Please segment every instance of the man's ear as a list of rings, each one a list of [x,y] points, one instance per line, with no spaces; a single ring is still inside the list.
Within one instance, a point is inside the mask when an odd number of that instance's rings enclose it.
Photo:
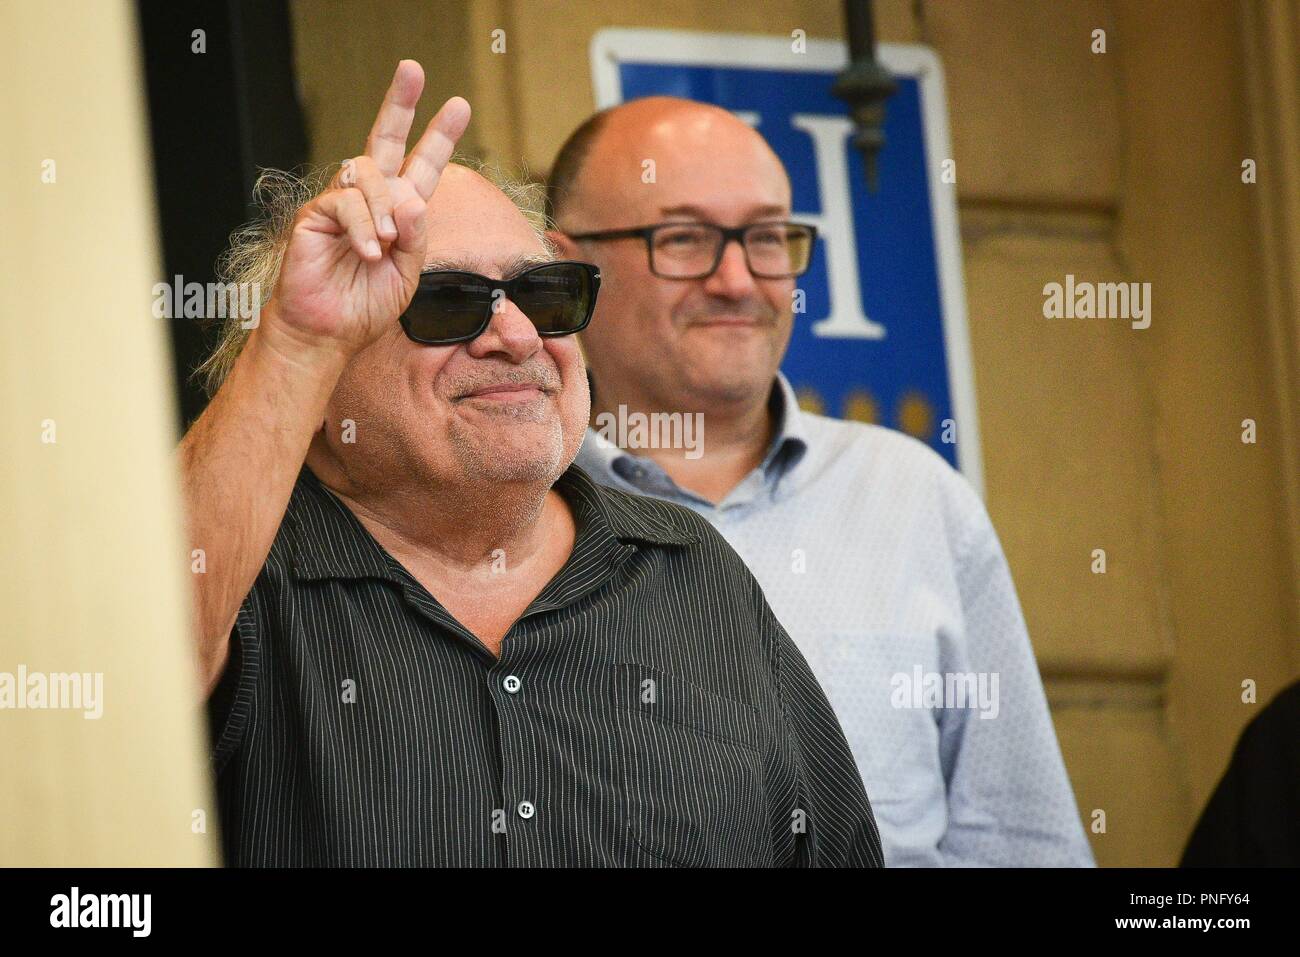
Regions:
[[[558,230],[550,229],[545,232],[548,240],[554,244],[557,254],[564,259],[581,259],[578,244],[566,234]]]

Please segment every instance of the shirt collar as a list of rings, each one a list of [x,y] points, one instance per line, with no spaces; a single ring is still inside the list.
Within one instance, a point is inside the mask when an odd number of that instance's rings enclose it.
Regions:
[[[296,578],[307,580],[338,578],[375,578],[397,580],[396,570],[391,565],[392,559],[345,504],[325,487],[309,468],[304,466],[294,487],[282,526],[289,553],[290,566]]]
[[[303,580],[376,578],[404,584],[407,579],[401,564],[386,552],[348,507],[322,484],[311,470],[304,465],[291,497],[282,528],[294,577]],[[620,542],[635,542],[656,546],[680,546],[698,543],[700,536],[670,510],[646,505],[641,500],[600,486],[576,465],[570,465],[553,486],[563,496],[573,512],[577,531],[574,555],[604,555],[618,548]]]
[[[761,466],[766,473],[773,464],[779,463],[783,474],[793,468],[806,454],[808,447],[806,413],[799,407],[795,391],[783,373],[778,372],[770,400],[777,426],[772,444]]]
[[[765,476],[775,480],[781,478],[797,465],[807,452],[808,447],[806,413],[800,408],[793,388],[783,373],[778,372],[769,396],[769,406],[776,424],[772,441],[759,467]],[[619,447],[589,428],[577,461],[585,468],[599,474],[616,476],[628,481],[624,474],[639,457]],[[617,462],[625,463],[618,469],[614,468]],[[588,369],[589,386],[592,380]]]
[[[563,494],[573,510],[581,534],[584,524],[597,532],[606,530],[621,541],[632,541],[661,546],[679,546],[699,543],[700,538],[683,517],[654,503],[610,489],[596,482],[579,465],[573,464],[561,477],[554,487]]]

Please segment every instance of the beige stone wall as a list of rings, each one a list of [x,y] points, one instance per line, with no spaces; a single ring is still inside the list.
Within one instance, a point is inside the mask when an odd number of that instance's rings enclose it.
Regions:
[[[1264,12],[1250,3],[1077,0],[1069,4],[992,0],[959,3],[876,0],[880,40],[930,44],[943,60],[947,78],[988,503],[1012,564],[1082,812],[1105,811],[1107,832],[1091,835],[1099,862],[1111,865],[1174,864],[1195,817],[1223,769],[1239,730],[1260,707],[1241,703],[1241,682],[1255,680],[1261,705],[1300,672],[1300,616],[1297,612],[1297,409],[1300,403],[1296,181],[1295,100],[1296,2],[1279,0]],[[424,118],[447,94],[464,94],[476,108],[468,148],[542,174],[561,140],[593,107],[587,44],[600,27],[657,27],[839,38],[839,0],[602,0],[450,0],[383,4],[340,29],[329,4],[300,0],[293,6],[299,66],[316,160],[333,163],[357,150],[393,66],[401,55],[420,58],[431,78]],[[1145,331],[1120,321],[1044,320],[1042,286],[1069,273],[1081,280],[1152,282],[1153,322]],[[1241,183],[1240,162],[1254,152],[1269,157],[1255,186]],[[1245,417],[1258,422],[1258,444],[1240,442]],[[1107,574],[1089,570],[1095,547],[1107,550]],[[1107,52],[1091,52],[1092,30],[1106,30]],[[491,53],[491,32],[505,30],[507,52]]]
[[[53,0],[39,4],[0,4],[0,120],[7,162],[0,195],[8,226],[0,232],[0,448],[0,497],[4,512],[0,549],[0,672],[103,676],[96,702],[78,699],[83,708],[0,710],[0,866],[197,866],[217,863],[217,815],[208,778],[202,694],[188,626],[189,561],[182,543],[176,476],[171,454],[176,437],[166,325],[152,315],[151,290],[160,275],[147,132],[132,5],[122,0],[96,4]]]

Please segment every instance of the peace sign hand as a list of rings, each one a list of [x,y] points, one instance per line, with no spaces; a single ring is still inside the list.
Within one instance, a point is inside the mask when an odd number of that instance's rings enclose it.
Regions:
[[[427,250],[426,226],[428,202],[471,116],[468,102],[457,96],[446,101],[408,155],[405,147],[425,80],[421,66],[413,60],[402,60],[372,126],[364,154],[347,161],[326,190],[300,209],[294,220],[272,301],[275,320],[290,328],[299,337],[356,351],[373,341],[400,316],[414,294]]]

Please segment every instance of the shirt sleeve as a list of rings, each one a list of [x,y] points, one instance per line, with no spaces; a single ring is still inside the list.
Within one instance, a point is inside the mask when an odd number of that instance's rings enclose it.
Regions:
[[[943,672],[984,676],[991,693],[979,708],[944,708],[940,720],[940,757],[948,793],[948,827],[938,848],[947,866],[1091,866],[1095,865],[1060,751],[1023,615],[1004,554],[982,502],[964,481],[959,481],[957,501],[964,528],[956,549],[956,576],[960,596],[962,632],[942,644]]]
[[[797,767],[793,810],[774,809],[779,825],[790,828],[793,815],[799,812],[806,832],[795,846],[794,867],[885,867],[880,835],[861,778],[839,723],[825,695],[798,648],[776,618],[755,582],[763,629],[774,645],[774,666],[781,709]]]
[[[225,669],[208,702],[208,710],[211,746],[211,759],[214,772],[219,774],[239,747],[249,721],[258,679],[261,645],[255,594],[251,591],[242,604],[230,637],[230,655]]]

